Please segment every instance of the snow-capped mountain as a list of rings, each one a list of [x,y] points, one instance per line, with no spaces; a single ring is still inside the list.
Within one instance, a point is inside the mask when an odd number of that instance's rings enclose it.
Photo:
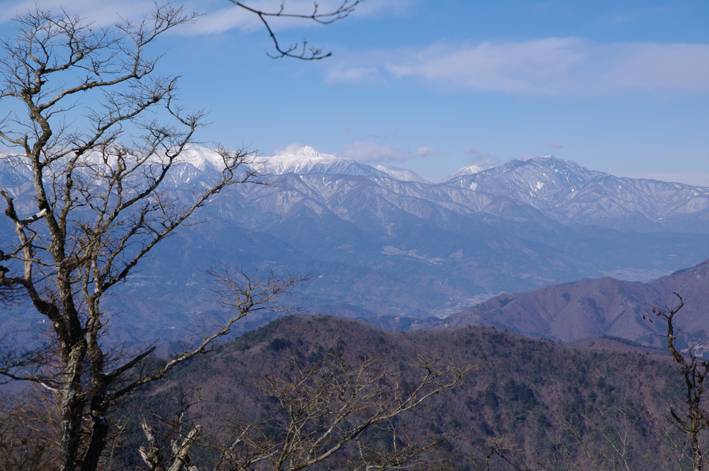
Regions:
[[[508,218],[537,212],[564,225],[590,225],[627,231],[655,232],[660,231],[709,233],[709,188],[649,180],[616,177],[605,173],[586,169],[571,161],[544,156],[522,161],[514,160],[490,169],[471,166],[460,169],[438,184],[427,181],[409,170],[381,166],[375,167],[356,161],[341,159],[333,155],[319,153],[310,147],[306,146],[269,157],[258,158],[255,168],[267,178],[300,175],[295,187],[306,185],[308,195],[329,206],[345,197],[354,185],[384,196],[390,204],[403,198],[415,198],[460,214],[490,214]],[[222,157],[214,150],[195,146],[185,150],[168,176],[168,186],[175,188],[202,184],[216,177],[223,167]],[[31,190],[29,168],[3,159],[0,163],[0,184],[15,196]],[[269,211],[281,214],[285,209],[275,204]],[[316,175],[337,176],[333,179],[309,178]],[[341,177],[360,177],[368,180],[351,180]],[[248,186],[241,190],[249,194]]]
[[[429,183],[427,180],[421,177],[417,174],[411,170],[394,167],[387,167],[380,165],[374,168],[378,170],[385,173],[395,180],[425,183]]]
[[[200,146],[190,146],[182,151],[179,157],[179,162],[188,163],[201,172],[212,171],[221,171],[224,167],[224,162],[223,158],[219,153],[212,149]]]
[[[288,149],[273,156],[259,157],[253,167],[264,175],[276,175],[297,174],[301,175],[316,174],[344,175],[389,178],[402,181],[427,182],[426,180],[410,170],[379,165],[375,167],[349,159],[343,159],[331,154],[320,153],[307,145],[296,149]],[[180,158],[180,162],[193,166],[196,172],[189,173],[191,178],[199,173],[213,171],[220,171],[223,165],[221,158],[215,151],[207,148],[194,146],[185,150]]]
[[[642,231],[665,230],[673,231],[682,230],[709,232],[709,188],[651,180],[624,178],[586,169],[573,162],[548,156],[544,156],[522,161],[514,160],[499,166],[468,175],[463,174],[447,180],[446,184],[511,199],[531,206],[548,216],[564,224],[595,225],[617,229]]]
[[[446,183],[450,181],[453,181],[461,177],[467,176],[471,175],[476,174],[484,170],[483,167],[473,165],[471,166],[464,167],[454,172],[450,175],[442,180],[442,183]]]
[[[264,158],[262,164],[255,166],[264,175],[304,174],[334,174],[356,176],[387,177],[387,174],[370,166],[353,160],[341,159],[333,155],[319,153],[309,146],[304,146],[298,149],[287,151],[273,156]]]
[[[617,177],[583,168],[573,162],[549,157],[510,162],[487,170],[467,167],[441,183],[428,182],[411,172],[344,160],[306,147],[264,159],[259,170],[279,185],[233,185],[217,195],[195,215],[203,223],[182,229],[182,238],[169,239],[155,249],[151,258],[113,300],[127,317],[122,322],[133,326],[130,336],[143,332],[137,326],[149,321],[162,330],[177,318],[186,320],[214,307],[191,291],[209,283],[199,269],[225,262],[253,270],[269,268],[314,274],[312,280],[300,290],[301,304],[311,310],[358,317],[447,315],[497,293],[536,289],[551,284],[609,275],[628,280],[649,280],[709,259],[709,188]],[[205,149],[194,148],[185,153],[172,173],[170,187],[180,190],[213,178],[219,169],[219,156]],[[15,195],[32,194],[21,172],[0,168],[0,184]],[[13,227],[4,220],[0,223],[0,240],[13,235]],[[180,197],[189,197],[190,191],[179,191]]]

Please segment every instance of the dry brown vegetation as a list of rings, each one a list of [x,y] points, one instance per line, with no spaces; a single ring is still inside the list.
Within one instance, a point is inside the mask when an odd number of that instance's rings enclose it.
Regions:
[[[285,430],[281,421],[278,426],[271,419],[285,420],[286,414],[276,395],[266,387],[263,378],[294,378],[294,363],[316,367],[340,349],[355,358],[375,359],[379,368],[389,369],[400,377],[399,387],[406,389],[416,382],[416,369],[411,367],[417,354],[437,357],[458,363],[479,366],[465,385],[429,399],[418,408],[398,416],[393,425],[407,431],[409,441],[442,440],[426,453],[453,469],[485,469],[486,457],[493,449],[497,451],[489,456],[489,469],[514,469],[501,455],[520,469],[644,469],[651,461],[657,469],[691,469],[691,451],[686,440],[667,420],[668,403],[682,403],[682,391],[668,356],[609,349],[564,346],[550,341],[529,339],[491,328],[470,327],[443,331],[387,332],[359,322],[324,316],[291,316],[271,323],[217,349],[180,370],[172,380],[146,393],[143,416],[150,412],[171,417],[178,403],[173,400],[189,389],[193,404],[184,415],[185,424],[199,423],[204,429],[205,443],[226,442],[228,426],[271,423],[270,433]],[[364,444],[386,443],[387,430],[373,429]],[[218,455],[214,449],[195,447],[194,454],[207,463]],[[134,448],[126,447],[120,456],[128,462],[137,463]],[[354,462],[353,449],[343,449],[339,459]]]

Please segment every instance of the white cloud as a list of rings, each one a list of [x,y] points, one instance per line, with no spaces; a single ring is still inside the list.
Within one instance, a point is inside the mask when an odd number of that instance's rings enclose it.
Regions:
[[[290,144],[289,144],[284,147],[277,147],[275,150],[276,155],[288,155],[296,153],[300,149],[304,147],[300,142],[295,142]]]
[[[410,152],[399,150],[387,145],[381,145],[371,141],[355,141],[354,143],[345,145],[343,152],[338,153],[338,157],[364,162],[392,162],[390,161],[402,162],[413,158]]]
[[[188,6],[204,14],[195,23],[184,28],[182,33],[188,35],[196,35],[221,33],[233,29],[237,29],[248,32],[259,31],[263,30],[264,26],[262,21],[257,15],[242,8],[237,7],[224,0],[200,2],[195,0],[189,0]],[[313,2],[306,0],[290,0],[284,3],[280,0],[260,0],[248,2],[248,6],[265,12],[276,13],[284,6],[283,14],[312,15],[314,10]],[[309,28],[322,26],[320,24],[311,20],[300,18],[284,17],[271,17],[266,18],[273,32],[296,28]],[[341,3],[334,0],[324,0],[319,3],[318,12],[325,12],[337,9]]]
[[[471,164],[481,167],[486,168],[498,165],[500,163],[500,159],[488,153],[482,152],[475,148],[468,148],[464,151],[470,159]]]
[[[367,67],[348,67],[340,65],[332,68],[327,71],[325,78],[326,83],[331,84],[341,82],[353,83],[356,82],[370,82],[377,81],[380,77],[379,70],[375,66]]]
[[[249,32],[257,30],[263,25],[260,21],[257,16],[237,7],[227,7],[216,10],[213,10],[205,13],[193,24],[189,25],[184,29],[183,34],[190,35],[196,35],[222,33],[231,29],[238,29]],[[273,27],[282,27],[281,23],[277,21],[278,24]]]
[[[153,3],[140,0],[125,0],[119,3],[105,1],[87,0],[23,0],[11,2],[4,2],[0,9],[0,23],[10,20],[19,14],[34,11],[36,6],[43,10],[50,11],[56,14],[60,14],[62,9],[71,15],[77,15],[98,25],[110,25],[123,18],[130,18],[141,17],[148,13],[153,6]]]
[[[75,14],[101,25],[110,25],[120,18],[138,18],[149,12],[153,7],[153,3],[142,0],[123,0],[119,3],[103,0],[13,0],[0,2],[0,24],[14,17],[19,13],[33,10],[36,4],[42,9],[59,13],[63,9],[71,14]],[[193,35],[219,33],[232,29],[239,29],[245,31],[261,31],[264,25],[257,15],[232,5],[226,0],[186,0],[176,5],[184,5],[188,11],[195,11],[202,14],[194,24],[188,25],[175,32],[179,34]],[[388,0],[384,2],[365,2],[355,7],[355,11],[351,15],[352,19],[399,15],[404,13],[410,8],[411,0]],[[277,13],[284,4],[284,13],[291,14],[312,15],[314,10],[313,0],[289,0],[285,3],[281,0],[253,0],[248,2],[249,6],[263,11]],[[307,19],[286,17],[276,18],[271,17],[267,20],[274,31],[279,31],[287,29],[322,27],[319,23]],[[336,10],[342,4],[342,0],[318,0],[318,12],[322,13]]]
[[[434,148],[427,146],[421,146],[423,147],[419,147],[416,151],[416,155],[421,156],[425,156],[437,154],[440,154],[441,152]]]
[[[263,24],[258,16],[241,8],[235,7],[223,7],[225,0],[216,0],[206,1],[189,0],[189,6],[206,13],[197,23],[188,29],[189,34],[203,34],[218,33],[231,29],[238,29],[246,31],[262,30]],[[369,1],[355,6],[354,11],[349,14],[349,21],[374,17],[399,16],[406,13],[412,5],[412,0],[387,0],[385,1]],[[264,11],[274,13],[278,12],[283,4],[285,14],[312,15],[314,11],[314,4],[312,0],[289,0],[285,2],[281,0],[254,0],[247,3],[251,7]],[[271,17],[267,19],[271,28],[275,31],[319,27],[324,25],[305,18]],[[343,0],[318,0],[317,5],[317,13],[334,12],[343,4]]]
[[[441,45],[429,47],[404,59],[391,60],[384,66],[395,78],[416,77],[435,82],[442,82],[457,88],[525,95],[595,95],[631,91],[652,92],[673,91],[709,93],[709,44],[612,43],[608,44],[597,44],[578,38],[548,38],[521,42],[486,42],[474,46],[457,48]]]
[[[547,142],[543,144],[546,147],[558,149],[560,149],[564,148],[563,144],[560,143],[556,141],[550,141],[552,142]]]

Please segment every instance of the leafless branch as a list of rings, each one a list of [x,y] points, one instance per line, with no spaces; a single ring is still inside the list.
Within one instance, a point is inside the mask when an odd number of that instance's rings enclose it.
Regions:
[[[31,304],[48,325],[46,349],[30,347],[17,350],[0,349],[0,377],[39,384],[56,402],[57,467],[65,471],[96,471],[105,449],[110,427],[108,416],[118,402],[141,386],[164,377],[172,367],[204,351],[215,340],[227,334],[232,324],[250,312],[265,309],[283,309],[277,298],[286,294],[304,277],[269,273],[264,276],[237,271],[212,272],[221,291],[217,298],[221,306],[236,310],[230,319],[211,332],[206,332],[196,344],[161,366],[150,363],[153,346],[119,356],[101,341],[108,317],[101,304],[104,295],[127,278],[155,247],[189,222],[210,199],[232,185],[247,183],[266,184],[256,170],[259,154],[246,148],[234,151],[218,146],[213,150],[220,157],[219,170],[188,195],[177,196],[166,185],[183,159],[184,153],[206,121],[204,111],[188,111],[178,104],[177,77],[161,76],[156,72],[162,55],[149,52],[160,35],[192,21],[198,16],[170,3],[156,4],[151,12],[139,21],[123,19],[113,26],[100,27],[64,12],[56,14],[36,8],[15,18],[16,37],[0,41],[0,101],[8,111],[0,121],[0,142],[16,151],[16,155],[0,155],[0,165],[27,176],[31,190],[20,192],[14,187],[0,187],[0,203],[15,235],[0,243],[0,303],[9,304],[21,299]],[[335,11],[302,16],[258,11],[236,2],[236,6],[260,17],[282,55],[295,57],[294,49],[281,49],[266,19],[279,16],[308,19],[324,24],[346,17],[361,0],[347,0]],[[302,60],[325,57],[316,49],[308,58],[303,50]],[[84,126],[75,125],[70,117],[83,115]]]
[[[291,44],[287,47],[282,46],[278,41],[272,27],[269,23],[269,18],[293,18],[310,20],[320,24],[326,25],[348,17],[363,0],[343,0],[341,4],[335,9],[325,12],[320,12],[318,3],[314,2],[313,10],[311,14],[297,14],[285,12],[285,2],[281,4],[280,9],[274,12],[269,12],[248,6],[243,2],[232,0],[228,0],[234,5],[258,16],[268,33],[278,54],[268,56],[272,58],[277,58],[288,57],[303,60],[320,60],[331,56],[331,52],[325,53],[323,48],[307,47],[307,41],[303,39],[302,43],[295,43]]]
[[[652,306],[652,311],[656,316],[665,320],[667,324],[667,347],[674,360],[679,365],[679,372],[683,377],[686,394],[686,408],[682,413],[670,406],[670,415],[673,423],[687,438],[692,451],[694,469],[701,471],[703,464],[703,456],[700,437],[709,427],[709,411],[706,404],[706,396],[702,397],[709,387],[709,383],[705,382],[709,374],[709,360],[698,359],[693,353],[691,346],[686,357],[676,349],[676,335],[674,322],[678,313],[684,306],[684,301],[678,293],[674,293],[679,302],[678,306],[667,306],[663,309]]]
[[[442,439],[417,440],[408,435],[402,417],[432,396],[455,388],[463,384],[472,367],[442,363],[439,359],[419,357],[413,368],[421,373],[415,386],[405,392],[401,389],[398,375],[380,367],[374,357],[351,362],[346,359],[343,351],[328,354],[327,360],[321,364],[306,367],[293,360],[293,374],[268,376],[258,388],[268,397],[276,398],[285,416],[277,415],[265,425],[282,430],[282,434],[271,439],[251,424],[246,428],[236,430],[237,439],[221,459],[237,469],[249,469],[257,463],[266,462],[269,468],[283,470],[298,470],[337,459],[337,453],[349,448],[348,463],[359,470],[405,469],[415,462],[415,458],[436,446]],[[379,427],[388,432],[394,445],[388,450],[379,443],[372,443],[365,433]],[[360,456],[356,463],[352,456]],[[240,453],[234,450],[237,443]]]

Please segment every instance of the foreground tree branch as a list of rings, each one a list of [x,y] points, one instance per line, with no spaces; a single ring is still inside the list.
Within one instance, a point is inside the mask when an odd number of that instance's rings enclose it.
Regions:
[[[667,347],[674,360],[678,364],[680,373],[683,377],[686,394],[686,407],[684,411],[680,411],[670,406],[670,414],[672,422],[687,438],[692,452],[693,460],[693,470],[701,471],[703,464],[703,457],[700,437],[709,427],[709,410],[707,410],[706,397],[702,397],[709,387],[709,383],[706,382],[709,372],[709,360],[698,359],[693,353],[691,346],[685,356],[677,349],[675,325],[676,316],[684,306],[684,302],[680,294],[674,293],[680,303],[675,307],[667,307],[663,309],[652,306],[652,312],[667,322]]]
[[[292,18],[310,20],[320,24],[326,25],[348,17],[363,0],[344,0],[337,8],[324,12],[320,12],[318,3],[314,2],[312,13],[308,14],[285,13],[285,2],[281,4],[280,10],[271,12],[248,6],[243,1],[229,0],[234,5],[258,16],[265,28],[267,30],[277,52],[275,55],[268,54],[272,58],[289,57],[307,61],[314,60],[320,60],[331,56],[331,52],[324,52],[324,48],[307,47],[307,41],[303,39],[302,43],[293,43],[286,47],[280,44],[269,20],[275,18]]]
[[[254,470],[294,471],[322,465],[324,469],[380,470],[433,466],[422,456],[447,438],[417,438],[407,430],[405,415],[431,397],[462,385],[473,368],[442,362],[438,359],[419,356],[411,368],[415,373],[415,381],[405,386],[400,375],[381,367],[375,357],[349,361],[343,349],[329,353],[324,361],[315,365],[305,366],[293,359],[291,372],[267,377],[257,387],[270,401],[278,404],[280,411],[271,413],[272,418],[262,423],[236,423],[228,434],[213,470]],[[162,462],[177,463],[177,446],[170,453],[156,449],[152,455],[149,451],[159,442],[146,430],[149,448],[140,452],[146,464]],[[197,424],[184,436],[184,443],[202,430]],[[376,430],[378,439],[368,433]],[[382,434],[387,437],[386,442],[381,441]]]
[[[58,470],[96,470],[109,440],[110,415],[121,399],[146,384],[164,377],[172,367],[204,351],[211,342],[228,333],[231,325],[251,311],[277,307],[276,299],[297,284],[299,277],[243,277],[237,280],[228,272],[218,280],[239,288],[234,316],[161,367],[146,367],[154,346],[118,356],[100,340],[109,318],[100,301],[118,283],[128,279],[136,267],[156,246],[189,221],[196,211],[221,191],[235,184],[262,183],[254,169],[259,155],[246,149],[231,151],[218,146],[213,151],[220,157],[220,173],[192,190],[191,199],[177,198],[165,185],[182,160],[182,153],[194,140],[195,133],[206,124],[202,111],[188,111],[177,104],[177,78],[156,74],[160,56],[149,56],[150,47],[160,35],[194,20],[197,15],[170,4],[160,5],[140,21],[124,20],[111,27],[99,27],[64,13],[57,15],[37,9],[16,17],[16,38],[0,42],[0,99],[7,114],[0,122],[0,143],[16,150],[16,154],[0,156],[0,166],[30,175],[31,195],[22,197],[14,188],[0,187],[0,204],[15,233],[15,240],[3,240],[0,249],[0,303],[27,301],[48,321],[47,338],[34,348],[0,345],[0,377],[32,383],[46,390],[55,402],[56,437],[46,448]]]

